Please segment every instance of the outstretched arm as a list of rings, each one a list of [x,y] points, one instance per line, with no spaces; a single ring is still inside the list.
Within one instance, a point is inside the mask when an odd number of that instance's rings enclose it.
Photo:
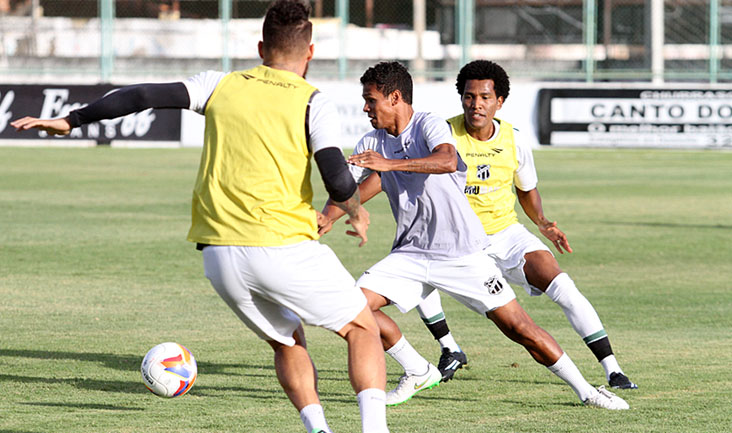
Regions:
[[[188,108],[190,104],[190,99],[187,88],[181,81],[173,83],[149,84],[140,84],[123,87],[101,98],[82,108],[70,112],[66,117],[57,119],[40,119],[32,117],[25,117],[11,122],[11,126],[15,127],[18,132],[35,128],[53,135],[67,135],[75,127],[105,119],[112,119],[151,108]]]
[[[516,192],[519,202],[525,213],[537,226],[542,234],[553,243],[556,249],[562,254],[566,251],[571,253],[572,251],[566,236],[557,226],[556,221],[549,221],[543,213],[542,200],[537,188],[534,188],[528,191],[523,191],[516,187]]]
[[[425,158],[405,159],[386,159],[380,154],[372,150],[367,150],[361,153],[352,155],[348,158],[348,162],[357,166],[368,168],[372,170],[381,172],[390,171],[403,171],[433,174],[451,173],[457,170],[457,153],[455,147],[449,143],[442,143],[435,147],[431,154]]]
[[[326,203],[322,212],[323,218],[319,224],[319,234],[322,236],[331,230],[333,224],[346,213],[345,211],[330,199]],[[381,180],[378,173],[373,173],[357,187],[361,203],[365,203],[381,191]]]
[[[346,232],[348,235],[361,238],[360,247],[367,242],[366,232],[370,221],[368,212],[361,205],[361,199],[359,189],[350,173],[340,148],[328,147],[315,152],[314,157],[320,171],[325,187],[329,194],[328,204],[333,207],[329,212],[337,212],[341,216],[347,213],[350,218],[345,222],[354,228]],[[321,235],[328,231],[333,224],[325,213],[318,213],[318,227]],[[324,226],[328,226],[327,230],[321,232]]]

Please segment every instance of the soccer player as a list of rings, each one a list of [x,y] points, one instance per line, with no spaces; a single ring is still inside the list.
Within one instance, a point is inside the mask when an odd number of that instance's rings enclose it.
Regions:
[[[123,88],[61,119],[43,120],[27,117],[11,123],[18,130],[37,128],[53,134],[68,134],[73,127],[107,118],[113,118],[148,108],[188,108],[206,116],[204,147],[192,202],[192,224],[188,237],[202,251],[205,274],[223,300],[249,328],[273,348],[276,374],[285,392],[298,411],[308,433],[330,433],[317,392],[317,373],[307,351],[302,321],[331,330],[347,341],[349,376],[360,406],[363,433],[388,433],[385,411],[385,361],[376,323],[364,295],[330,248],[318,242],[318,218],[322,218],[311,205],[310,158],[313,154],[332,202],[349,215],[353,234],[366,243],[369,214],[360,204],[358,189],[348,169],[340,147],[340,127],[335,105],[304,79],[313,51],[309,5],[299,0],[278,0],[269,7],[263,23],[263,39],[258,45],[263,64],[249,70],[227,73],[206,72],[177,83],[136,85]]]
[[[569,276],[561,270],[549,248],[519,222],[514,207],[517,196],[523,211],[560,253],[572,252],[566,235],[544,215],[541,197],[537,188],[537,177],[531,150],[511,124],[494,117],[509,95],[509,78],[502,67],[492,61],[478,60],[467,64],[459,72],[456,86],[462,102],[463,113],[448,120],[457,143],[457,150],[469,168],[465,193],[472,208],[479,217],[491,243],[489,250],[502,274],[509,283],[521,286],[533,297],[544,293],[562,309],[570,323],[603,367],[610,387],[622,389],[638,388],[624,373],[615,357],[607,334],[596,311]],[[443,348],[439,366],[445,366],[442,379],[447,380],[468,360],[449,332],[439,298],[439,293],[435,292],[417,307],[421,317]]]
[[[449,294],[472,310],[491,319],[507,337],[524,346],[535,360],[567,382],[585,404],[610,409],[628,409],[628,403],[601,387],[596,389],[586,382],[575,365],[548,333],[535,324],[518,303],[512,290],[484,249],[490,245],[476,214],[472,211],[464,194],[466,167],[456,152],[454,139],[446,122],[430,113],[414,112],[412,105],[412,79],[405,67],[396,62],[382,62],[368,69],[361,78],[365,111],[375,129],[361,138],[349,160],[352,174],[360,186],[362,199],[367,200],[382,190],[386,193],[396,222],[396,233],[391,253],[367,270],[357,282],[365,294],[379,326],[384,350],[406,369],[396,388],[387,394],[387,404],[394,405],[404,402],[420,391],[438,385],[442,378],[440,371],[426,360],[406,341],[395,322],[379,309],[393,303],[403,312],[410,311],[436,288]],[[327,232],[331,223],[344,213],[329,201],[322,211],[328,220],[320,232]],[[380,175],[380,182],[362,182],[375,172]]]

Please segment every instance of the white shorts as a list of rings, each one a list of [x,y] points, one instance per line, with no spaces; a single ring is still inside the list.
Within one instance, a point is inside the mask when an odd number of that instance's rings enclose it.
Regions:
[[[385,297],[398,307],[400,311],[406,312],[415,307],[435,289],[445,292],[474,311],[482,315],[504,305],[516,298],[511,286],[501,277],[494,261],[483,251],[459,258],[447,260],[430,260],[409,254],[399,253],[390,254],[367,270],[357,281],[357,286],[368,289]]]
[[[503,276],[509,283],[519,285],[523,287],[530,296],[540,296],[543,292],[530,284],[527,280],[523,269],[526,262],[525,255],[531,252],[538,251],[547,251],[553,255],[551,251],[538,237],[533,234],[520,223],[516,223],[495,234],[488,235],[491,244],[486,250],[490,256],[494,259]]]
[[[203,249],[203,257],[205,274],[219,295],[244,323],[262,339],[274,340],[292,347],[295,342],[292,334],[300,324],[301,319],[307,324],[337,331],[353,320],[366,306],[366,299],[350,274],[343,266],[330,248],[316,241],[308,241],[288,246],[276,247],[208,246]]]

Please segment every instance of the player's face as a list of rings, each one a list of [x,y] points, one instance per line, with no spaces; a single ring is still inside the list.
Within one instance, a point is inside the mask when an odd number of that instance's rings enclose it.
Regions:
[[[371,83],[363,84],[363,89],[362,96],[364,100],[363,110],[368,116],[372,126],[376,129],[384,129],[390,126],[394,118],[394,109],[391,98],[382,94],[378,89],[376,84]]]
[[[464,113],[465,122],[468,129],[474,131],[488,129],[492,128],[491,124],[497,110],[502,107],[503,97],[497,97],[494,87],[494,81],[490,79],[485,80],[467,80],[461,100]]]

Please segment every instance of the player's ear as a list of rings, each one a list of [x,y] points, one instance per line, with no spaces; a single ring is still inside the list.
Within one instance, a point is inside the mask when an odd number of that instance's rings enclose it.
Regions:
[[[391,93],[389,95],[390,102],[392,106],[394,106],[401,100],[403,100],[401,92],[399,89],[395,90]]]
[[[260,58],[264,59],[263,46],[263,41],[259,41],[258,44],[258,53],[260,57]]]
[[[501,109],[504,101],[504,97],[503,96],[499,96],[497,99],[497,110]]]

